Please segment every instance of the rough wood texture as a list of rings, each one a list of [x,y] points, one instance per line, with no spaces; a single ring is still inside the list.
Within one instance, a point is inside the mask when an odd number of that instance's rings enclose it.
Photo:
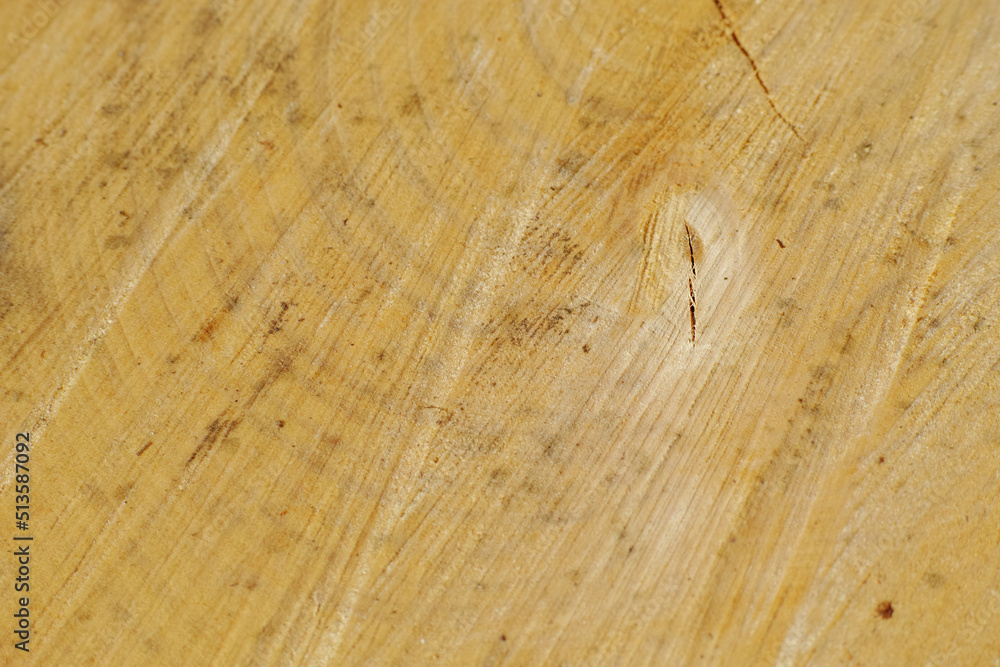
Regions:
[[[988,665],[1000,657],[1000,325],[1000,22],[997,2],[776,0],[428,2],[6,0],[0,10],[0,235],[4,538],[14,551],[14,434],[31,431],[32,636],[30,657],[12,649],[14,590],[5,575],[2,659],[40,665],[473,664]]]

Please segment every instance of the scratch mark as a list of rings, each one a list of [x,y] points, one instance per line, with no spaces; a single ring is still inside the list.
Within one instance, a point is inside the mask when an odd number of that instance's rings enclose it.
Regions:
[[[637,285],[635,291],[630,300],[629,307],[633,312],[641,312],[647,307],[658,307],[662,296],[662,286],[660,276],[660,271],[662,259],[660,247],[663,230],[663,225],[660,219],[664,203],[661,198],[662,194],[654,198],[645,216],[642,229],[642,236],[643,252]]]
[[[272,362],[262,378],[258,382],[250,394],[246,403],[243,409],[249,409],[261,395],[266,390],[280,378],[284,374],[292,368],[292,360],[283,353],[279,353]]]
[[[690,262],[692,274],[688,279],[689,289],[689,305],[692,343],[695,343],[696,333],[696,300],[694,288],[694,281],[697,277],[696,265],[694,254],[692,234],[689,226],[685,220],[684,224],[687,237]]]
[[[148,441],[142,448],[137,451],[137,456],[140,456],[153,444],[152,441]]]
[[[205,436],[190,456],[185,465],[190,465],[206,447],[211,448],[217,441],[220,437],[225,438],[240,424],[241,419],[223,420],[220,418],[215,419],[207,428]]]
[[[769,105],[777,116],[790,130],[799,141],[805,143],[805,141],[798,132],[795,126],[779,111],[774,102],[769,89],[762,77],[755,61],[751,55],[741,42],[733,24],[726,13],[720,0],[713,0],[725,27],[734,43],[741,52],[749,64],[758,83],[764,93]]]
[[[444,414],[436,420],[437,425],[444,426],[452,420],[454,416],[453,410],[443,407],[435,405],[421,405],[420,408],[425,409],[435,410]]]

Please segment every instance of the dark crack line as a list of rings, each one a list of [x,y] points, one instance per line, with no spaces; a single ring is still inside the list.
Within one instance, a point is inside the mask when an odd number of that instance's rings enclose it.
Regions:
[[[693,247],[693,241],[691,232],[690,228],[685,221],[685,229],[687,237],[689,253],[690,262],[691,264],[692,273],[696,278],[696,270]]]
[[[722,21],[732,40],[749,64],[758,83],[764,93],[769,105],[776,115],[790,130],[801,142],[805,143],[804,139],[799,134],[796,128],[781,112],[776,106],[774,102],[769,89],[762,77],[754,59],[744,46],[740,40],[733,24],[726,13],[720,0],[712,0],[721,16]]]
[[[689,305],[692,343],[695,343],[696,333],[696,308],[693,284],[692,280],[689,278]]]
[[[696,299],[693,285],[697,275],[693,247],[693,243],[691,231],[685,220],[685,229],[687,237],[692,276],[688,279],[689,287],[689,305],[692,343],[695,343],[696,333]]]

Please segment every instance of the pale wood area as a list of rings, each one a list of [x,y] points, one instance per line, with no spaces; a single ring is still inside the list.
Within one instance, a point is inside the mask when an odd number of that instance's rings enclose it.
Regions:
[[[0,662],[45,665],[562,665],[995,665],[1000,657],[1000,160],[1000,6],[997,2],[817,0],[420,2],[3,0],[0,12],[0,314],[3,453],[0,537],[14,545],[14,434],[31,431],[32,636],[30,657],[13,649],[13,554],[4,554]]]

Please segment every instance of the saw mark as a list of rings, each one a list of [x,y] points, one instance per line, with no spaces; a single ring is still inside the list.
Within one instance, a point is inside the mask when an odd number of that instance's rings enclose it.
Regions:
[[[720,0],[713,0],[724,25],[732,40],[749,64],[758,83],[764,93],[769,105],[780,120],[787,126],[797,139],[804,143],[804,139],[800,136],[796,128],[780,111],[776,106],[774,102],[769,89],[762,77],[755,61],[751,55],[741,42],[733,24],[726,13]]]

